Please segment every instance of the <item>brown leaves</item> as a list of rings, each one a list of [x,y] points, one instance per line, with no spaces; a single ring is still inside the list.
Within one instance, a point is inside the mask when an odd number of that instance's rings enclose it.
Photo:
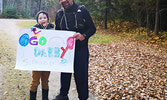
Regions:
[[[89,71],[89,86],[92,92],[100,97],[104,99],[131,99],[135,100],[144,99],[148,99],[152,100],[157,99],[163,100],[165,95],[164,90],[167,89],[166,87],[167,81],[167,69],[166,65],[167,61],[167,54],[165,53],[159,52],[152,49],[141,43],[129,41],[125,41],[120,43],[102,44],[90,44],[89,47],[90,52]]]
[[[1,69],[0,77],[0,81],[2,85],[0,88],[1,91],[0,92],[2,92],[2,96],[1,94],[0,97],[2,100],[15,100],[13,99],[21,100],[25,100],[29,98],[29,93],[28,95],[29,89],[29,85],[31,78],[31,76],[29,72],[25,71],[16,70],[14,69],[15,65],[16,50],[16,46],[15,42],[11,40],[12,37],[5,35],[6,36],[1,36],[5,34],[0,34],[0,56],[1,57],[0,62],[0,71]],[[7,37],[9,38],[6,38]]]

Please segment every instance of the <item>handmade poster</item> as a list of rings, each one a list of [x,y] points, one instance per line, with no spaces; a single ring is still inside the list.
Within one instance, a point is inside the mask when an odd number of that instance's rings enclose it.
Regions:
[[[69,31],[48,30],[43,30],[32,27],[31,29],[24,29],[20,30],[19,35],[17,48],[16,65],[15,69],[27,70],[44,71],[49,71],[66,72],[73,73],[74,54],[75,48],[75,40],[73,37],[73,36],[75,32]]]

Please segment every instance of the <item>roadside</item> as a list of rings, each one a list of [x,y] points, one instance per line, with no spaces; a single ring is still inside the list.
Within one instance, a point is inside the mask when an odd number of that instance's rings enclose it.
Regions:
[[[3,98],[2,97],[2,80],[1,82],[2,76],[1,70],[2,68],[1,69],[2,65],[0,62],[0,98]],[[0,100],[1,100],[2,99],[0,99]]]
[[[16,70],[14,69],[15,65],[16,49],[17,43],[16,45],[18,33],[20,28],[16,25],[17,20],[4,19],[0,19],[0,58],[1,56],[0,63],[2,64],[1,69],[1,77],[0,75],[1,84],[2,84],[0,88],[1,88],[1,96],[0,100],[9,100],[18,99],[18,100],[24,97],[25,99],[26,97],[26,91],[28,92],[28,88],[27,87],[31,76],[29,72]],[[24,90],[25,87],[26,90]]]

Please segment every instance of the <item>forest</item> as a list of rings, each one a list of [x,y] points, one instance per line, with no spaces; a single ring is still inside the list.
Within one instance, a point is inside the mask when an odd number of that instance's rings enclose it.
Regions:
[[[73,0],[77,3],[86,7],[91,14],[96,24],[96,26],[99,26],[106,29],[109,28],[113,28],[112,23],[117,23],[114,21],[118,20],[121,22],[126,22],[124,21],[132,22],[136,23],[136,25],[139,29],[139,35],[140,33],[140,28],[142,27],[146,27],[148,35],[149,35],[150,30],[154,30],[155,34],[158,35],[158,32],[167,31],[167,5],[167,1],[165,0]],[[51,17],[52,21],[54,21],[54,18],[57,11],[60,7],[58,0],[2,0],[3,2],[3,11],[1,15],[1,17],[12,18],[34,18],[35,14],[40,10],[44,10],[48,11]]]

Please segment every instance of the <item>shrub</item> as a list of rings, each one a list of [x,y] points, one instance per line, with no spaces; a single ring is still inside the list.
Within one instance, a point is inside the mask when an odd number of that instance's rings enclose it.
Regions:
[[[21,13],[21,16],[24,18],[30,18],[30,11],[27,9],[23,9]]]
[[[3,11],[2,16],[6,18],[18,18],[17,11],[18,10],[14,7],[6,7]]]

